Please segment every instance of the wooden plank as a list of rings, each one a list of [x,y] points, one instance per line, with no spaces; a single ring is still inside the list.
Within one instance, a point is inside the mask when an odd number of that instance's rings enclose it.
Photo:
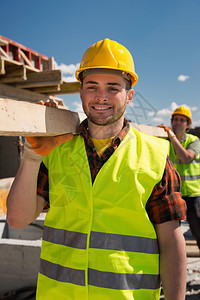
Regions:
[[[68,132],[77,132],[78,127],[80,120],[78,113],[72,112],[64,109],[60,109],[43,106],[30,103],[26,102],[21,102],[13,100],[0,98],[0,135],[16,136],[21,135],[32,136],[55,135],[62,134]],[[147,127],[148,127],[148,131],[152,135],[160,137],[165,135],[164,130],[156,127],[150,128],[152,126],[147,126],[142,125],[138,124],[134,124],[134,127],[141,130],[145,133],[147,133]]]
[[[162,128],[151,126],[140,124],[135,123],[131,123],[133,127],[139,131],[153,136],[166,138],[167,136],[168,138],[167,132]]]
[[[186,243],[186,249],[187,257],[200,257],[200,252],[198,247],[196,243],[187,243],[187,240]]]
[[[10,73],[12,69],[17,69],[18,67],[21,68],[23,66],[27,71],[27,75],[29,72],[34,73],[32,72],[36,73],[34,72],[39,72],[41,71],[37,69],[32,66],[33,67],[31,67],[20,62],[18,62],[9,58],[9,59],[4,57],[0,57],[0,60],[3,60],[4,62],[6,71],[10,71]]]
[[[54,86],[59,84],[62,83],[62,71],[60,70],[46,70],[44,71],[27,74],[27,80],[21,83],[17,83],[16,86],[22,88],[28,88],[43,87],[50,86],[54,85]]]
[[[0,75],[4,75],[5,73],[5,61],[1,59],[0,60]]]
[[[63,82],[60,86],[60,90],[57,94],[56,92],[56,95],[71,94],[79,93],[80,84],[77,80],[77,82]]]
[[[2,55],[7,58],[9,59],[9,55],[0,47],[0,55]]]
[[[33,66],[31,62],[25,54],[21,49],[19,49],[19,53],[20,53],[24,60],[27,64],[28,66],[33,67]]]
[[[55,66],[55,64],[54,57],[49,57],[48,62],[49,71],[50,70],[54,70]]]
[[[70,132],[76,133],[80,122],[78,113],[72,112],[68,110],[44,106],[27,102],[21,102],[13,100],[0,98],[0,135],[7,136],[53,136],[62,134]]]
[[[19,66],[5,69],[5,73],[3,77],[0,77],[0,83],[15,83],[19,81],[26,80],[26,70],[24,66],[22,65]]]
[[[40,93],[48,95],[59,95],[60,93],[60,86],[62,85],[58,84],[57,85],[53,86],[55,85],[40,87],[39,87],[28,89],[31,90],[33,92]]]
[[[32,92],[27,90],[21,89],[4,84],[0,83],[0,97],[2,98],[13,99],[11,100],[25,101],[37,103],[38,101],[42,100],[46,101],[50,99],[50,98],[48,95],[36,93]],[[52,98],[54,98],[53,96]]]
[[[8,44],[8,41],[4,40],[0,35],[0,46],[4,46]]]

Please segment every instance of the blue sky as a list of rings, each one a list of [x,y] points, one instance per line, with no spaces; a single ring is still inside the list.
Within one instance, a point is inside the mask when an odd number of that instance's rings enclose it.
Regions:
[[[96,41],[108,38],[115,40],[127,47],[133,56],[139,80],[135,88],[134,104],[127,109],[127,117],[137,123],[149,124],[155,126],[162,123],[169,125],[171,112],[178,106],[184,104],[188,105],[192,111],[193,121],[193,126],[200,126],[200,0],[173,0],[164,1],[160,0],[114,0],[88,1],[78,0],[74,1],[60,0],[20,0],[16,1],[1,1],[0,34],[24,45],[45,55],[54,57],[58,68],[62,69],[66,80],[73,80],[74,72],[79,63],[85,50]],[[66,105],[72,110],[80,110],[79,94],[74,95],[62,96]]]

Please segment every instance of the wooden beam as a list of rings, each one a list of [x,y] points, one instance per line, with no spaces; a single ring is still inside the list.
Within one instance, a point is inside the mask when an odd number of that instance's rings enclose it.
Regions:
[[[63,82],[60,86],[60,91],[57,92],[56,95],[71,94],[79,93],[80,83],[78,82]],[[49,92],[48,94],[50,94]]]
[[[17,83],[16,86],[22,88],[28,88],[43,87],[55,85],[62,83],[62,71],[60,70],[48,70],[44,71],[38,72],[37,73],[35,72],[27,74],[27,80],[21,83]]]
[[[31,62],[26,55],[20,48],[19,51],[19,52],[24,60],[27,64],[28,66],[33,67],[32,63]]]
[[[7,136],[53,136],[62,134],[70,132],[76,133],[80,122],[78,113],[73,112],[63,109],[49,107],[32,103],[15,101],[15,100],[4,99],[0,98],[0,135]]]
[[[2,59],[0,59],[0,75],[4,75],[6,73],[5,70],[5,61]]]
[[[54,70],[55,68],[55,64],[54,57],[49,57],[48,62],[49,71],[50,70]]]
[[[33,92],[40,93],[48,95],[58,95],[60,92],[60,84],[56,84],[58,85],[53,86],[55,85],[49,86],[43,86],[29,89]]]
[[[0,35],[0,46],[4,46],[8,44],[8,41],[7,41],[3,39],[2,38]]]
[[[69,111],[65,109],[61,109],[44,106],[31,103],[0,98],[0,135],[15,136],[47,136],[58,135],[63,134],[69,132],[76,133],[81,119],[84,119],[81,117],[79,117],[78,113]],[[166,137],[165,131],[161,128],[137,124],[132,124],[136,129],[145,133],[161,137]]]
[[[4,64],[5,68],[5,72],[7,73],[7,72],[11,73],[13,71],[11,70],[16,70],[18,68],[22,68],[22,67],[26,69],[26,72],[27,74],[32,73],[40,72],[40,71],[32,66],[33,67],[31,67],[20,62],[15,61],[9,58],[1,57],[0,56],[0,61]]]
[[[36,103],[41,100],[48,101],[50,98],[48,95],[36,93],[26,90],[17,88],[9,85],[3,84],[0,83],[0,97],[2,98],[13,99],[11,100],[26,101]]]
[[[2,55],[8,59],[10,59],[8,54],[0,47],[0,55]]]
[[[151,126],[140,124],[135,123],[131,123],[134,128],[139,131],[153,136],[160,137],[168,137],[167,132],[162,128]]]
[[[26,80],[26,70],[24,66],[25,65],[20,65],[16,67],[14,66],[11,68],[7,68],[5,69],[5,73],[3,77],[0,77],[0,83],[15,83],[19,81]]]
[[[43,93],[49,95],[55,94],[56,95],[73,94],[79,93],[79,90],[80,86],[79,82],[64,82],[60,84],[53,86],[55,85],[40,87],[33,88],[35,87],[30,88],[31,91],[39,93]]]

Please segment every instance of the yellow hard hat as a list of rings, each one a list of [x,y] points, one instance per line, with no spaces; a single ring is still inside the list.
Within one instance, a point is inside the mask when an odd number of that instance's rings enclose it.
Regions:
[[[123,46],[115,41],[111,40],[107,38],[106,39],[99,41],[88,48],[85,52],[83,56],[80,64],[80,68],[76,72],[76,79],[81,82],[80,75],[84,70],[91,69],[102,69],[117,70],[122,71],[122,76],[124,72],[130,75],[131,87],[135,85],[138,81],[138,77],[135,71],[134,64],[132,56],[128,50]]]
[[[188,107],[181,105],[183,106],[181,106],[176,109],[175,110],[172,114],[171,117],[173,117],[173,116],[178,114],[181,115],[186,116],[189,120],[191,124],[192,120],[191,112]]]

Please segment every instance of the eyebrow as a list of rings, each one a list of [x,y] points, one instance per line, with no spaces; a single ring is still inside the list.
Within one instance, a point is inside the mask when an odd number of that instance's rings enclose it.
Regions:
[[[121,86],[121,84],[114,82],[108,82],[107,85],[111,85],[114,86],[112,85],[117,86]],[[86,82],[84,83],[86,84],[98,84],[98,82],[92,81],[91,80]]]

